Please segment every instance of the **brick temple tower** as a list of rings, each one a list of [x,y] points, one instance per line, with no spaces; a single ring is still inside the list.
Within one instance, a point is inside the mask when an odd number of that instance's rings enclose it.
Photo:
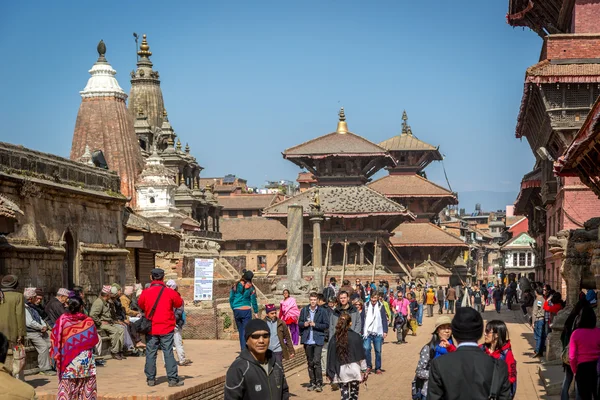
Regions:
[[[121,192],[126,196],[131,198],[131,204],[135,206],[136,200],[135,180],[142,170],[143,166],[143,161],[133,125],[133,121],[126,108],[125,102],[127,95],[119,85],[115,77],[116,72],[107,61],[105,57],[106,47],[103,41],[99,42],[97,49],[100,56],[89,72],[91,76],[84,90],[80,92],[82,100],[77,117],[70,156],[71,160],[80,160],[87,147],[93,151],[98,150],[102,151],[108,165],[108,169],[117,172],[121,180]]]

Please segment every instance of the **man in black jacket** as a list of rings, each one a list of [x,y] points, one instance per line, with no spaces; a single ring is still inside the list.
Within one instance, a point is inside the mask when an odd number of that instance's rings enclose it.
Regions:
[[[460,307],[452,321],[452,334],[458,345],[457,351],[436,358],[431,362],[429,375],[427,400],[473,400],[488,399],[493,389],[498,400],[509,400],[511,395],[507,364],[502,361],[496,360],[481,351],[477,344],[483,333],[483,320],[479,312],[470,307]],[[496,383],[495,388],[491,388],[494,373]]]
[[[261,400],[265,399],[280,400],[289,400],[289,390],[282,366],[276,362],[272,352],[268,350],[270,339],[269,327],[264,320],[252,319],[245,327],[244,335],[246,340],[246,347],[234,361],[227,371],[224,393],[224,400]]]

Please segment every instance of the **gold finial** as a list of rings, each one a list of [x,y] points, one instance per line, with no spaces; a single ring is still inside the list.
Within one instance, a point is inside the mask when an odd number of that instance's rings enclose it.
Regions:
[[[406,111],[404,109],[402,116],[402,134],[408,134],[409,130],[409,126],[407,125],[407,121],[408,119]]]
[[[174,143],[173,138],[174,137],[169,136],[167,139],[167,143],[169,147],[172,147]]]
[[[185,152],[189,154],[190,152],[190,150],[189,143],[186,143],[185,150]]]
[[[344,109],[342,106],[338,114],[339,115],[339,119],[337,127],[337,133],[344,134],[348,132],[348,130]]]
[[[176,146],[176,149],[179,151],[181,151],[182,146],[181,143],[180,139],[178,138]]]
[[[163,119],[166,121],[168,121],[168,115],[166,109],[163,109]]]
[[[150,48],[146,39],[146,34],[143,34],[143,38],[142,42],[140,46],[140,49],[137,54],[141,57],[148,57],[152,55],[152,52],[149,51]]]

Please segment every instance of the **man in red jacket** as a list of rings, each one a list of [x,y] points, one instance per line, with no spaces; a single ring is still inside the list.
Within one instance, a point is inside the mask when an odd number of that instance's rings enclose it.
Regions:
[[[151,271],[152,281],[150,287],[143,291],[138,301],[138,305],[146,317],[152,321],[152,327],[150,333],[146,335],[146,360],[144,372],[146,374],[148,386],[154,386],[156,374],[156,358],[159,346],[163,351],[169,387],[182,386],[184,382],[179,379],[177,364],[173,354],[175,321],[174,309],[182,306],[183,301],[179,293],[170,288],[166,287],[164,281],[164,270],[156,268]],[[151,311],[156,303],[156,309],[151,316]]]

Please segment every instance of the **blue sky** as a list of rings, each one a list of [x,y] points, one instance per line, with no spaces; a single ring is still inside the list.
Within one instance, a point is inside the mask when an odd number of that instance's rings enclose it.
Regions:
[[[300,169],[280,156],[284,149],[335,130],[338,108],[344,105],[350,130],[377,143],[400,132],[402,110],[406,109],[415,136],[440,147],[453,191],[491,190],[517,192],[522,175],[534,166],[529,146],[513,137],[521,98],[525,68],[537,62],[542,40],[530,30],[513,29],[504,22],[508,1],[485,1],[465,0],[459,3],[442,0],[424,2],[392,1],[229,1],[123,2],[114,1],[7,2],[0,13],[0,70],[3,81],[0,102],[2,121],[1,140],[68,157],[82,90],[97,56],[95,48],[101,38],[107,45],[107,60],[115,67],[120,85],[129,93],[129,73],[135,66],[135,45],[132,33],[147,33],[155,69],[160,72],[163,93],[170,121],[183,142],[188,144],[204,169],[202,176],[216,176],[232,173],[247,179],[251,185],[262,185],[265,180],[294,179]],[[445,184],[441,163],[435,163],[427,169],[429,179]]]

